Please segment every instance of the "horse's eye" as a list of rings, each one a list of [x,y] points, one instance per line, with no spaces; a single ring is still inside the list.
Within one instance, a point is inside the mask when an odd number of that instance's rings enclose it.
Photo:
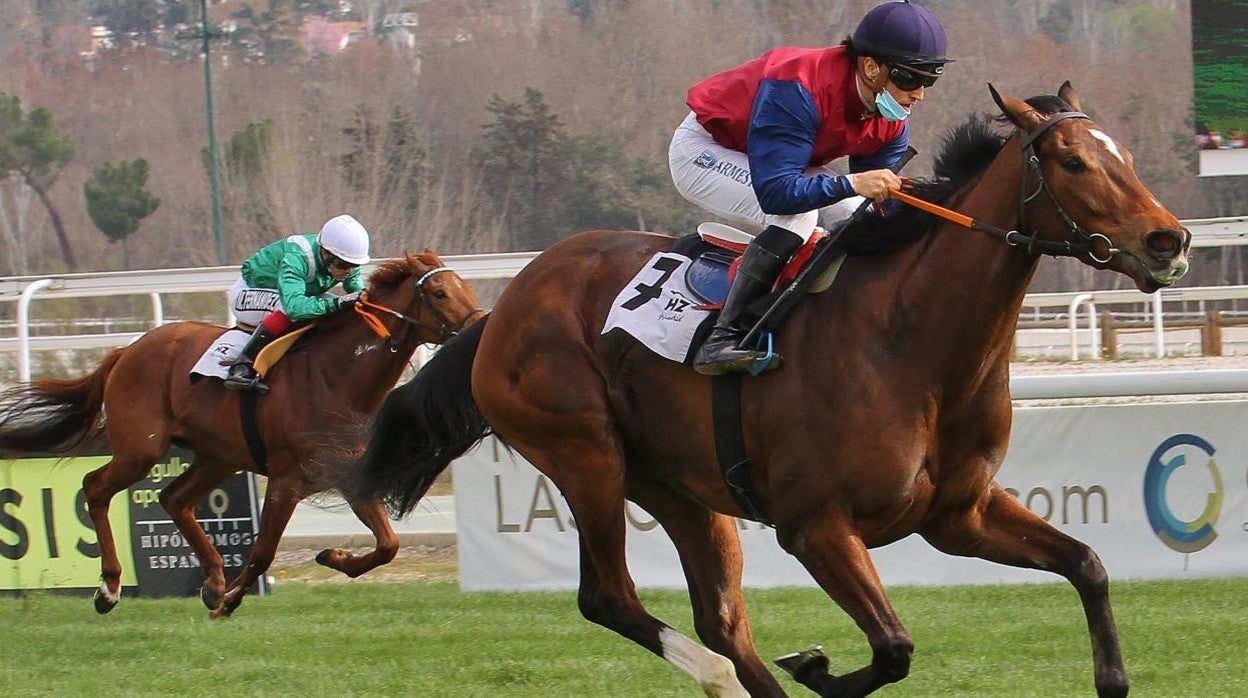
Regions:
[[[447,292],[443,291],[438,291],[434,293],[434,297],[439,300],[444,300],[448,298]]]
[[[1087,169],[1085,164],[1079,157],[1071,156],[1062,161],[1062,167],[1067,171],[1074,174],[1082,173]]]

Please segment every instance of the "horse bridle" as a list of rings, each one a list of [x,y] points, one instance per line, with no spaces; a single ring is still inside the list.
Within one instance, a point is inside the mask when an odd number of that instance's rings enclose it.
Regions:
[[[426,329],[437,332],[436,343],[442,343],[457,335],[473,318],[486,312],[482,307],[475,308],[456,328],[434,305],[429,299],[425,284],[431,277],[444,272],[451,272],[455,270],[448,266],[440,266],[430,270],[416,280],[415,286],[422,305],[437,322],[437,326],[430,325],[394,309],[367,301],[362,302],[363,307],[387,314],[412,326],[418,330]],[[390,351],[397,351],[397,345],[392,337],[386,336]]]
[[[1086,254],[1092,261],[1104,264],[1123,251],[1115,246],[1105,234],[1090,232],[1078,225],[1064,209],[1047,184],[1040,166],[1040,160],[1035,151],[1035,141],[1050,128],[1063,120],[1074,118],[1091,120],[1085,113],[1078,111],[1063,111],[1051,115],[1032,132],[1023,134],[1021,140],[1025,165],[1023,181],[1020,186],[1019,225],[1020,230],[1005,231],[1003,238],[1008,245],[1024,247],[1029,253],[1076,257]],[[1026,219],[1027,205],[1044,192],[1076,241],[1058,241],[1041,239],[1035,231],[1024,233],[1019,231],[1026,230]],[[1034,191],[1027,195],[1027,182],[1033,175],[1037,183]],[[1102,243],[1106,250],[1105,257],[1098,256],[1095,248]]]

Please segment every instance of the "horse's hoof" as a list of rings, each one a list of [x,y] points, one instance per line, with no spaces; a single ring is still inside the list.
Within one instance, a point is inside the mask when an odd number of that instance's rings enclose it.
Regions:
[[[814,676],[827,675],[830,663],[821,646],[817,645],[809,649],[779,657],[774,660],[776,664],[787,672],[798,682],[806,686]]]
[[[1098,698],[1125,698],[1129,693],[1129,683],[1125,675],[1114,676],[1112,680],[1096,681],[1096,690]]]
[[[332,567],[330,560],[335,552],[335,549],[324,549],[316,556],[315,560],[317,564],[328,567]]]
[[[120,599],[114,598],[110,599],[103,594],[98,588],[94,594],[93,601],[94,608],[97,613],[102,615],[108,613],[115,608]]]
[[[212,589],[206,584],[200,588],[200,596],[201,600],[210,611],[216,609],[220,605],[221,595],[219,591]]]

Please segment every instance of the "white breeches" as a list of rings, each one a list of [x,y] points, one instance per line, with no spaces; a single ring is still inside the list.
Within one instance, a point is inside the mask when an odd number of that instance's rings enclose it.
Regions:
[[[706,210],[735,224],[757,229],[770,225],[780,226],[801,236],[804,241],[809,239],[816,225],[828,228],[835,222],[849,217],[864,199],[854,196],[818,210],[794,215],[769,215],[762,211],[751,183],[747,154],[717,144],[710,134],[697,122],[695,114],[691,112],[674,132],[669,149],[669,165],[676,188],[682,196]],[[806,175],[835,174],[825,168],[813,167],[806,170]]]

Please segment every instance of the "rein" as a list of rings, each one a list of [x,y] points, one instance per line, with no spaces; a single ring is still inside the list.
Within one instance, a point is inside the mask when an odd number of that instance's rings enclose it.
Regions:
[[[1025,233],[1018,230],[1006,230],[900,191],[890,191],[889,196],[958,225],[994,235],[1010,246],[1024,247],[1029,254],[1045,254],[1056,257],[1061,256],[1077,257],[1085,254],[1096,263],[1107,263],[1120,251],[1105,234],[1089,232],[1081,227],[1069,216],[1048,187],[1040,167],[1040,160],[1034,149],[1034,142],[1050,128],[1061,121],[1071,118],[1090,119],[1086,114],[1076,111],[1066,111],[1052,114],[1033,132],[1024,134],[1021,140],[1025,165],[1023,184],[1020,189],[1019,228],[1025,229],[1027,205],[1043,192],[1048,196],[1059,216],[1079,241],[1058,241],[1041,239],[1036,232]],[[1028,179],[1033,176],[1037,182],[1036,190],[1026,195]],[[1105,256],[1098,256],[1096,247],[1105,247]],[[903,185],[910,181],[903,179]]]
[[[421,276],[415,283],[422,305],[437,321],[438,325],[434,326],[389,307],[359,298],[353,305],[354,310],[376,335],[385,340],[391,352],[397,351],[398,346],[390,331],[378,316],[380,312],[407,323],[418,330],[425,329],[437,332],[436,343],[442,343],[457,335],[459,330],[474,317],[485,312],[483,308],[475,308],[458,328],[452,327],[451,323],[435,308],[425,292],[424,285],[427,280],[438,273],[455,271],[451,267],[441,266],[432,269]]]

